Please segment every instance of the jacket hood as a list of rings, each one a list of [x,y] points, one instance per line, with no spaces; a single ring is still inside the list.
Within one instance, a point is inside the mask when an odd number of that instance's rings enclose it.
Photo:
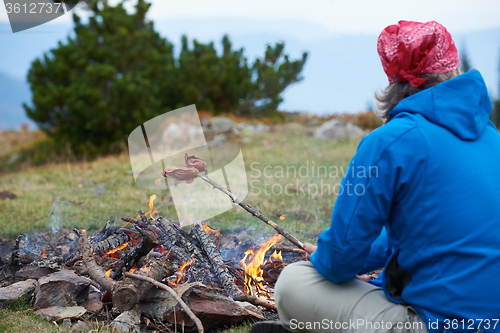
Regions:
[[[430,121],[447,129],[463,140],[475,140],[480,136],[488,124],[491,107],[491,103],[485,83],[480,73],[476,70],[472,70],[449,80],[440,83],[432,87],[410,96],[404,99],[394,107],[388,115],[392,118],[402,112],[419,113]]]

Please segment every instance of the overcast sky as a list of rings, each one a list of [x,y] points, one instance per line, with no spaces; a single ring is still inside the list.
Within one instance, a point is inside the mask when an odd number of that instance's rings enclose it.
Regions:
[[[232,0],[175,0],[150,0],[152,7],[149,13],[151,19],[156,20],[171,18],[201,18],[218,17],[247,18],[267,20],[280,19],[297,19],[310,22],[322,27],[327,31],[333,33],[378,33],[385,27],[402,19],[407,20],[423,21],[436,20],[443,24],[452,32],[467,32],[500,27],[500,0],[494,0],[395,0],[254,0],[250,1]],[[0,21],[7,22],[8,18],[4,7],[0,5]],[[62,23],[71,21],[70,15],[65,15],[53,21]],[[129,0],[129,7],[137,2]],[[110,3],[116,3],[116,0],[110,0]]]

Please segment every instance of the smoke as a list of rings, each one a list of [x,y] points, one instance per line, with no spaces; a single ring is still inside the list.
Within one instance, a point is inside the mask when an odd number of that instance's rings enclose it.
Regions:
[[[49,214],[50,222],[49,224],[50,228],[54,234],[58,232],[64,225],[64,223],[68,221],[69,216],[72,214],[71,209],[73,204],[70,202],[62,201],[58,198],[53,203]]]

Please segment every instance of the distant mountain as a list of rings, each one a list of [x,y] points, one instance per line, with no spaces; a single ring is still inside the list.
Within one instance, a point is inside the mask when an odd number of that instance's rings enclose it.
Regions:
[[[0,71],[0,129],[18,129],[21,124],[29,124],[31,128],[35,128],[35,124],[26,116],[25,111],[22,106],[23,101],[29,103],[31,98],[31,93],[29,89],[29,85],[23,81],[14,79]]]

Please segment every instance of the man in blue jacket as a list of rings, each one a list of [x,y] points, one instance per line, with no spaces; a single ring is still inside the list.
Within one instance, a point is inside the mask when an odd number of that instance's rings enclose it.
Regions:
[[[345,191],[337,197],[330,225],[319,237],[317,247],[307,244],[310,260],[289,265],[281,274],[276,286],[276,302],[282,324],[292,331],[323,332],[454,332],[500,331],[500,135],[489,119],[491,105],[485,84],[480,74],[475,70],[459,75],[457,50],[450,35],[443,26],[435,22],[424,23],[401,21],[396,25],[388,26],[379,37],[378,51],[390,84],[378,97],[386,124],[363,138],[342,181],[343,188],[350,186],[351,191]],[[377,280],[379,287],[356,278],[358,274],[381,267],[386,267]]]

